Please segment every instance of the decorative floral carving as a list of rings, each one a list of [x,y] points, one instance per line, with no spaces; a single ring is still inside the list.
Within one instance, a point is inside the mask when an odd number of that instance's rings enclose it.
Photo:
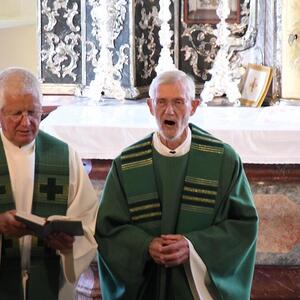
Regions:
[[[103,93],[107,97],[112,97],[118,99],[124,99],[125,95],[125,92],[121,86],[122,70],[125,63],[128,64],[128,55],[126,55],[124,50],[130,46],[126,45],[121,46],[119,51],[116,51],[114,42],[119,35],[123,28],[126,12],[127,0],[105,0],[101,1],[97,0],[90,0],[89,3],[92,7],[91,11],[92,23],[92,34],[96,39],[98,43],[96,47],[99,52],[99,57],[96,58],[97,52],[92,48],[88,54],[96,56],[90,56],[94,66],[95,79],[91,81],[88,93],[91,98],[97,102],[99,100],[103,100]],[[113,61],[113,57],[114,53],[118,57],[118,61],[114,66]]]
[[[240,81],[240,76],[237,76],[238,68],[230,62],[230,55],[229,51],[230,47],[230,38],[231,32],[229,29],[228,23],[226,21],[230,13],[229,0],[220,0],[218,6],[216,10],[217,15],[220,19],[220,22],[215,26],[217,27],[215,33],[217,37],[216,43],[219,48],[218,52],[214,61],[213,68],[208,71],[212,75],[210,80],[205,82],[203,92],[202,90],[201,97],[205,105],[208,101],[212,101],[215,96],[221,96],[225,93],[229,102],[235,105],[240,105],[239,99],[241,96],[238,85]]]
[[[155,41],[155,28],[159,27],[158,8],[152,5],[151,11],[147,13],[147,11],[144,5],[144,1],[138,0],[136,5],[140,4],[141,8],[141,16],[140,21],[138,25],[142,31],[141,35],[140,37],[136,36],[137,57],[137,61],[142,65],[142,70],[141,77],[145,79],[149,78],[154,70],[156,63],[154,56],[157,50],[157,45]]]
[[[128,44],[125,44],[120,47],[119,51],[117,51],[118,60],[114,67],[116,71],[115,70],[115,75],[118,80],[121,80],[122,76],[122,71],[125,64],[127,65],[128,63],[128,53],[130,48]]]
[[[99,51],[94,43],[90,41],[87,41],[86,44],[87,51],[86,52],[86,60],[87,62],[91,61],[93,67],[94,65],[94,68],[97,64],[97,56],[99,52]]]
[[[184,22],[183,18],[181,18],[182,28],[181,33],[182,45],[180,50],[183,54],[184,59],[197,77],[200,77],[202,81],[206,81],[208,78],[208,71],[211,67],[211,65],[215,58],[218,51],[218,47],[216,43],[216,38],[214,32],[215,26],[210,24],[197,24],[189,25]],[[256,28],[252,27],[248,30],[249,22],[250,10],[249,6],[250,0],[241,1],[241,22],[238,24],[230,24],[229,27],[231,33],[235,38],[231,40],[237,43],[231,47],[237,50],[245,49],[252,45],[256,35]],[[183,16],[183,11],[181,12],[181,16]],[[253,21],[250,25],[252,26]],[[255,11],[254,14],[256,16]]]
[[[42,11],[41,9],[42,14],[46,15],[46,16],[48,19],[48,24],[44,26],[44,30],[48,32],[49,32],[53,29],[57,22],[57,21],[56,17],[59,16],[57,10],[52,10],[48,5],[48,0],[43,0],[42,3]]]
[[[164,71],[171,70],[176,68],[172,57],[170,49],[172,42],[173,32],[170,28],[169,22],[172,17],[171,13],[169,9],[170,4],[170,0],[159,0],[159,18],[160,24],[159,37],[159,41],[162,47],[161,50],[157,65],[155,69],[157,74],[158,74]]]
[[[65,36],[64,41],[61,41],[57,35],[53,33],[46,33],[46,41],[49,47],[49,48],[41,51],[42,61],[46,61],[46,68],[50,70],[54,74],[60,78],[69,75],[75,82],[76,78],[76,74],[72,71],[77,67],[77,65],[79,54],[75,52],[74,48],[78,43],[80,39],[80,35],[72,33]],[[69,64],[61,64],[65,61],[69,61]]]
[[[74,1],[72,8],[68,8],[69,0],[56,0],[50,5],[48,0],[42,0],[41,9],[42,14],[46,16],[48,22],[44,27],[44,31],[43,49],[41,52],[41,60],[46,62],[46,67],[48,70],[59,78],[69,76],[75,81],[76,81],[77,74],[73,71],[77,68],[77,63],[81,54],[75,51],[75,47],[80,43],[81,39],[80,34],[74,34],[80,31],[80,26],[74,24],[74,18],[78,13],[78,4]],[[59,27],[59,30],[55,30],[58,23],[57,21],[61,14],[64,19],[66,19],[66,23],[70,33],[66,32]],[[54,32],[63,32],[63,34],[57,34]]]
[[[75,2],[73,5],[72,9],[67,9],[67,12],[62,16],[67,19],[66,22],[66,23],[72,32],[76,32],[80,31],[80,27],[79,26],[75,26],[73,22],[74,17],[78,14],[78,4]]]
[[[216,38],[214,35],[214,30],[212,26],[208,24],[201,25],[199,24],[195,24],[191,26],[188,26],[183,22],[184,30],[182,36],[183,38],[187,38],[191,46],[185,44],[181,49],[184,53],[184,60],[188,61],[193,70],[194,74],[200,77],[204,80],[207,80],[208,69],[204,68],[199,69],[199,60],[202,56],[204,61],[209,65],[213,62],[216,56],[218,49],[216,45]]]
[[[123,29],[125,19],[126,11],[127,0],[119,0],[115,2],[115,6],[114,7],[116,12],[116,16],[114,25],[113,30],[113,37],[115,41]]]
[[[111,17],[110,19],[107,19],[108,25],[112,30],[111,35],[111,39],[112,41],[116,40],[120,33],[123,29],[126,12],[126,8],[127,0],[111,0],[111,4],[107,12]],[[101,7],[101,1],[97,0],[89,0],[89,5],[93,6],[91,11],[92,17],[92,35],[98,40],[100,39],[102,34],[101,23],[98,22],[97,15],[97,8]]]

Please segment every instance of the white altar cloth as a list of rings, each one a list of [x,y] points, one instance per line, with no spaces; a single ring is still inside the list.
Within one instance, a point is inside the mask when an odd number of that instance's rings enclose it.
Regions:
[[[243,163],[276,164],[291,164],[300,163],[300,107],[290,106],[274,106],[261,108],[239,107],[199,107],[195,115],[191,117],[190,121],[231,145],[240,155]],[[118,155],[122,149],[140,139],[157,128],[154,118],[149,112],[145,102],[127,101],[123,104],[116,102],[99,105],[70,105],[60,106],[41,122],[40,129],[67,142],[76,150],[83,159],[112,159]]]

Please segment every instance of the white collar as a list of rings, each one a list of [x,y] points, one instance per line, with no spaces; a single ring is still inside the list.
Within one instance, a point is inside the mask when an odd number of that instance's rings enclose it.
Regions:
[[[1,129],[0,134],[1,132],[1,137],[3,144],[4,148],[8,150],[10,153],[21,154],[29,154],[33,152],[34,150],[35,140],[34,140],[30,143],[21,147],[15,145],[5,137]]]
[[[187,129],[187,136],[183,143],[180,145],[175,149],[174,150],[170,149],[161,142],[158,132],[153,133],[153,146],[158,153],[164,156],[171,157],[175,157],[182,156],[189,152],[191,144],[191,131],[189,127]]]

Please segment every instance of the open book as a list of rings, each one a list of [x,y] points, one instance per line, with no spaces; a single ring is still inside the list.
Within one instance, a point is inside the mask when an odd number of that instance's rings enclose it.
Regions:
[[[66,216],[60,215],[52,215],[47,218],[41,217],[30,213],[20,212],[16,212],[15,219],[25,224],[26,224],[27,228],[33,231],[37,236],[41,237],[45,237],[50,234],[56,232],[63,232],[69,235],[75,236],[79,236],[84,234],[82,226],[82,222],[80,220],[76,220]]]

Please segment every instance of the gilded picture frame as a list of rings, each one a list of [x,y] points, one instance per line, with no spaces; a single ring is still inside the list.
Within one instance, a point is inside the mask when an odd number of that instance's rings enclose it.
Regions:
[[[219,1],[217,0],[184,0],[184,22],[188,24],[217,24],[220,20],[217,15],[216,11]],[[226,21],[230,23],[240,23],[240,0],[229,0],[230,14]]]
[[[266,66],[254,64],[248,64],[247,68],[242,85],[241,93],[241,97],[240,101],[242,106],[246,106],[259,107],[261,106],[266,96],[272,80],[272,68]]]

